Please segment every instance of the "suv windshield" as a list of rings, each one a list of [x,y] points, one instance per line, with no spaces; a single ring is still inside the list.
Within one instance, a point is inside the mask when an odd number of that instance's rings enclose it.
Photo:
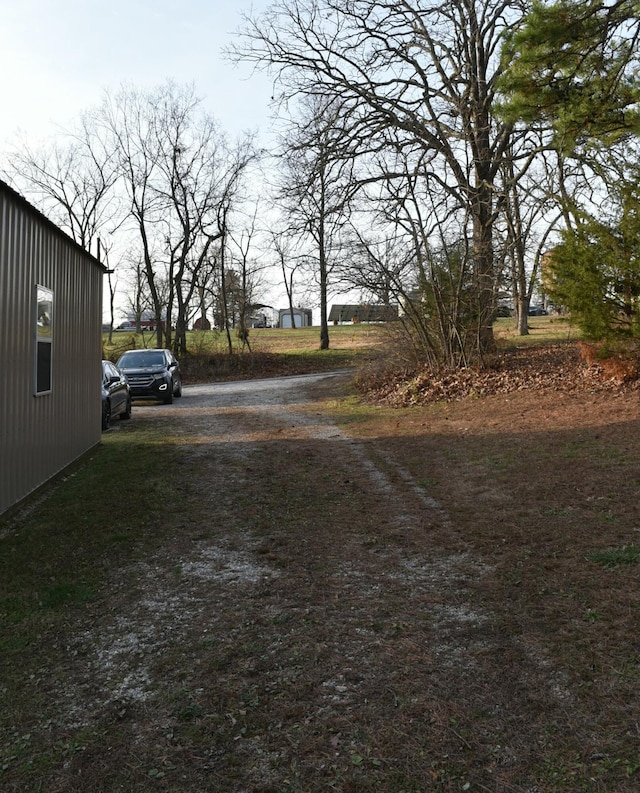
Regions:
[[[119,361],[120,367],[132,368],[158,366],[163,366],[165,362],[164,352],[155,350],[142,350],[129,353],[125,353]]]

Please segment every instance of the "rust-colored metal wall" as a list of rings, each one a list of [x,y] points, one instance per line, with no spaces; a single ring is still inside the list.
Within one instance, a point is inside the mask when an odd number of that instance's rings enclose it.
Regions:
[[[5,184],[0,181],[0,513],[11,507],[98,443],[101,435],[101,347],[103,266]],[[36,284],[53,291],[51,392],[35,396],[36,314]]]

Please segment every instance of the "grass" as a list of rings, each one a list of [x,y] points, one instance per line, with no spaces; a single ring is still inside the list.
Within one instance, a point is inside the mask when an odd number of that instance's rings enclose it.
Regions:
[[[624,565],[628,565],[637,564],[640,560],[640,548],[634,545],[620,547],[619,548],[602,550],[592,553],[587,556],[588,560],[596,563],[608,568],[615,568]]]
[[[563,342],[575,342],[581,338],[581,332],[572,322],[569,316],[548,315],[537,317],[529,317],[528,323],[529,329],[529,336],[520,336],[516,331],[513,318],[498,318],[494,324],[494,333],[498,343],[507,347],[518,347]]]
[[[330,345],[328,350],[320,350],[320,327],[288,329],[251,329],[250,334],[251,349],[243,347],[236,333],[232,332],[233,355],[229,355],[226,334],[219,331],[190,332],[186,335],[189,355],[182,363],[185,382],[201,382],[273,375],[301,374],[360,366],[376,359],[380,351],[398,344],[398,337],[384,324],[360,324],[329,326]],[[506,347],[523,347],[555,342],[578,340],[579,333],[566,318],[548,316],[530,318],[530,335],[524,337],[516,335],[512,318],[499,318],[494,325],[494,331],[499,345]],[[155,346],[155,335],[148,334],[113,333],[111,345],[106,334],[103,338],[103,355],[115,362],[126,349]]]
[[[142,549],[149,528],[163,514],[165,499],[177,498],[166,475],[171,470],[174,452],[166,437],[142,431],[133,443],[121,436],[110,437],[90,461],[68,477],[52,484],[42,505],[24,519],[18,513],[3,519],[0,564],[0,596],[4,612],[13,622],[28,627],[29,618],[40,615],[43,610],[84,603],[98,590],[102,576],[119,560],[136,548]]]
[[[55,705],[47,700],[47,679],[57,668],[64,669],[67,652],[64,636],[70,627],[104,601],[105,589],[113,570],[143,556],[155,524],[162,519],[166,502],[179,509],[181,494],[173,489],[169,473],[175,462],[175,452],[165,436],[142,430],[132,439],[113,434],[88,462],[69,476],[52,484],[38,505],[0,520],[0,610],[2,631],[0,638],[0,773],[16,775],[21,781],[19,790],[40,790],[37,779],[44,777],[71,751],[73,742],[47,746],[43,738],[56,722]]]
[[[330,348],[320,351],[320,328],[316,326],[291,329],[283,328],[251,329],[249,338],[252,349],[255,353],[270,353],[300,357],[308,356],[330,356],[338,350],[353,356],[385,344],[387,340],[386,325],[361,323],[346,325],[329,326]],[[512,346],[577,340],[580,336],[579,331],[568,318],[556,316],[529,317],[529,336],[519,336],[514,327],[512,318],[498,318],[494,324],[494,333],[501,343]],[[226,334],[215,331],[187,332],[187,347],[193,355],[228,355],[228,344]],[[112,343],[108,343],[108,334],[103,334],[103,350],[111,360],[115,360],[127,349],[155,346],[155,335],[149,333],[137,334],[113,332]],[[231,334],[234,353],[248,353],[233,330]]]
[[[252,349],[256,352],[269,352],[285,354],[301,355],[320,351],[320,328],[315,326],[293,329],[281,328],[251,329],[249,339]],[[360,348],[375,346],[384,335],[384,325],[363,324],[329,326],[330,349],[322,352],[328,353],[332,350],[348,350],[352,353]],[[195,354],[225,354],[229,351],[226,334],[220,331],[191,331],[187,333],[187,347]],[[108,334],[103,334],[103,347],[111,357],[120,355],[123,351],[132,347],[155,346],[155,335],[148,333],[141,334],[121,333],[113,332],[111,346],[108,342]],[[231,336],[234,353],[239,353],[247,351],[238,337],[236,331],[232,331]]]
[[[385,342],[385,328],[379,325],[356,324],[330,327],[330,348],[320,351],[320,329],[316,327],[289,329],[251,329],[250,334],[251,349],[242,345],[235,332],[232,332],[233,355],[229,355],[226,335],[218,331],[190,332],[186,335],[189,355],[181,362],[185,382],[206,382],[229,379],[250,378],[273,375],[289,375],[348,368],[364,363],[376,354],[377,347]],[[106,333],[103,338],[103,356],[115,362],[125,350],[155,345],[155,336],[147,334],[114,333],[110,344]]]
[[[638,789],[637,708],[640,691],[640,660],[636,639],[638,614],[638,416],[629,396],[524,392],[399,410],[367,405],[333,383],[314,389],[315,401],[288,409],[281,399],[243,409],[237,404],[189,408],[188,398],[171,407],[149,407],[106,434],[98,452],[22,511],[0,520],[0,788],[10,793],[161,790],[271,793],[386,792],[631,793]],[[296,337],[313,357],[313,329],[264,336],[272,355],[295,356]],[[335,341],[350,356],[367,331],[349,327]]]

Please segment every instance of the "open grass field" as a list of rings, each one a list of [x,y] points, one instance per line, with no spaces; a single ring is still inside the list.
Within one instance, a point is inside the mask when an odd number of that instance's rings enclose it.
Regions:
[[[320,328],[315,326],[295,329],[279,328],[252,328],[249,333],[249,343],[252,351],[297,355],[304,355],[318,350],[320,341]],[[385,329],[384,325],[364,324],[331,326],[329,330],[331,348],[354,351],[363,347],[375,346],[384,335]],[[190,331],[187,336],[189,349],[194,352],[209,353],[225,353],[229,350],[226,334],[220,331]],[[104,349],[112,355],[121,354],[122,350],[134,347],[155,346],[155,335],[150,333],[138,334],[113,332],[112,337],[112,344],[108,344],[108,335],[104,333]],[[232,330],[231,335],[234,353],[249,352],[248,348],[243,346],[236,333]]]
[[[275,353],[279,355],[316,358],[319,353],[320,328],[316,326],[294,329],[278,328],[250,329],[249,344],[254,353]],[[578,329],[566,318],[556,316],[530,317],[529,325],[530,335],[525,337],[516,336],[511,318],[499,318],[494,325],[494,332],[499,343],[506,346],[526,344],[539,344],[544,342],[577,340],[580,336]],[[330,356],[333,351],[348,351],[349,355],[357,356],[358,352],[375,349],[387,343],[390,335],[388,327],[382,324],[371,324],[362,323],[329,326],[330,350],[321,353]],[[113,332],[111,344],[106,333],[103,337],[103,350],[114,361],[125,349],[155,346],[155,335],[150,333],[138,334]],[[227,335],[219,331],[188,332],[188,346],[191,353],[198,354],[226,354],[228,350]],[[249,354],[249,349],[241,343],[233,330],[231,336],[234,352],[240,354]]]
[[[149,793],[163,790],[184,793],[464,793],[635,793],[640,787],[640,588],[640,409],[637,388],[562,390],[542,380],[515,390],[399,408],[363,402],[348,375],[306,386],[288,380],[280,392],[263,391],[255,400],[221,391],[214,402],[188,392],[173,406],[134,407],[132,420],[109,431],[91,457],[0,523],[0,789],[13,793]],[[280,355],[299,354],[296,333],[303,334],[314,354],[313,330],[255,335],[255,345],[282,343]],[[353,362],[379,331],[350,327],[335,332]],[[531,319],[545,343],[563,344],[567,326],[547,318]],[[524,346],[505,329],[505,344]]]
[[[320,327],[289,329],[254,329],[250,330],[249,345],[242,345],[234,331],[231,335],[234,355],[229,355],[227,335],[219,331],[189,332],[187,340],[190,355],[182,363],[186,382],[204,382],[238,378],[298,374],[366,365],[393,349],[401,348],[404,343],[393,328],[382,324],[361,324],[330,326],[330,349],[320,350]],[[516,336],[511,318],[502,318],[496,321],[494,330],[499,348],[529,347],[547,343],[561,343],[575,341],[580,337],[579,331],[567,319],[549,316],[530,318],[530,336]],[[103,340],[103,355],[115,362],[126,349],[155,346],[155,334],[114,333],[110,342],[106,333]]]
[[[330,350],[320,350],[320,327],[289,329],[254,329],[250,331],[249,346],[242,344],[234,331],[231,335],[234,355],[229,355],[226,334],[216,331],[190,332],[186,338],[190,355],[182,363],[186,382],[204,382],[223,379],[295,374],[344,368],[365,363],[375,357],[386,342],[387,331],[383,325],[336,325],[330,328]],[[115,362],[126,349],[155,346],[155,336],[148,334],[113,333],[111,344],[105,334],[103,344],[103,355]]]
[[[553,343],[575,342],[581,338],[581,332],[571,321],[569,317],[554,315],[530,317],[528,322],[529,330],[529,335],[521,336],[517,334],[514,328],[513,318],[499,318],[494,324],[494,332],[499,346],[507,347]]]

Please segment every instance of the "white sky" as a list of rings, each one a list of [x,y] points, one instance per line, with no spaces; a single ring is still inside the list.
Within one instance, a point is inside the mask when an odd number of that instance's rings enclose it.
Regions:
[[[207,110],[231,136],[250,130],[267,129],[270,84],[266,76],[252,74],[249,65],[234,66],[223,58],[221,51],[241,24],[240,11],[265,10],[270,0],[0,0],[0,150],[8,147],[19,130],[36,139],[48,136],[56,127],[68,127],[86,109],[99,103],[106,88],[114,92],[125,82],[140,87],[154,87],[170,79],[179,84],[193,82]]]
[[[124,82],[143,89],[158,86],[170,79],[178,84],[193,83],[205,109],[231,138],[248,131],[259,131],[266,147],[272,126],[269,110],[271,83],[263,73],[253,73],[250,64],[233,65],[221,55],[242,23],[240,12],[264,12],[272,0],[0,0],[0,156],[24,135],[35,145],[59,130],[72,127],[82,112],[100,103],[106,89],[115,93]],[[278,287],[272,303],[285,305],[284,288]]]

